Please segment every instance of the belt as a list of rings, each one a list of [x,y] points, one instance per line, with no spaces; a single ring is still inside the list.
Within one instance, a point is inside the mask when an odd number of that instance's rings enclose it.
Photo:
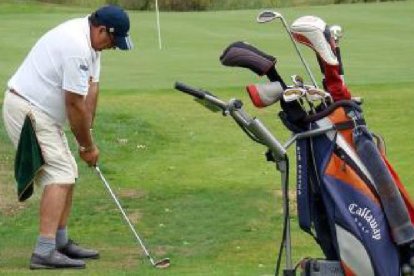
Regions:
[[[19,97],[24,100],[29,102],[25,97],[20,94],[15,90],[13,88],[9,88],[9,89],[8,91],[13,94]]]

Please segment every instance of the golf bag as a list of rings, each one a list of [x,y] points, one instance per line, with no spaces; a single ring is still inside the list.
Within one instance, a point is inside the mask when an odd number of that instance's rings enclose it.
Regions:
[[[300,263],[303,270],[302,275],[400,275],[400,254],[395,238],[401,234],[394,229],[385,213],[384,195],[380,195],[381,189],[376,181],[380,170],[373,173],[371,164],[376,164],[375,160],[370,159],[370,164],[361,152],[361,145],[372,144],[371,148],[363,147],[371,157],[376,152],[379,160],[384,161],[385,171],[392,176],[392,181],[396,183],[394,187],[401,194],[410,216],[407,222],[412,229],[413,208],[404,189],[395,173],[380,152],[370,136],[365,136],[367,130],[360,106],[352,101],[338,101],[318,113],[306,116],[301,125],[294,125],[283,110],[280,117],[287,127],[296,134],[289,140],[297,142],[297,171],[298,177],[297,186],[298,218],[300,227],[315,238],[327,259],[306,259]],[[232,99],[227,103],[222,101],[210,92],[193,88],[181,83],[176,83],[175,88],[200,100],[208,102],[225,116],[230,115],[251,139],[269,148],[266,158],[277,163],[277,169],[282,173],[282,187],[284,198],[284,232],[276,272],[277,276],[282,247],[286,248],[287,268],[282,275],[294,275],[296,269],[292,269],[290,251],[288,187],[288,162],[286,150],[291,143],[282,146],[266,127],[256,118],[249,116],[243,109],[242,101]]]
[[[301,138],[296,139],[297,161],[297,194],[299,225],[306,232],[312,235],[320,246],[327,260],[305,260],[303,269],[306,275],[323,275],[312,273],[312,269],[319,265],[319,274],[321,270],[331,271],[331,275],[400,275],[400,254],[398,246],[413,239],[413,207],[407,194],[397,175],[386,159],[382,149],[378,149],[371,134],[366,127],[361,108],[356,102],[349,100],[350,94],[340,75],[339,66],[324,65],[325,86],[337,101],[328,107],[321,105],[315,114],[308,115],[298,101],[286,102],[282,98],[280,102],[282,110],[280,117],[287,127],[295,134],[302,134]],[[243,48],[249,55],[234,50],[236,44],[239,48],[241,43],[237,42],[229,46],[224,52],[220,59],[223,65],[249,68],[260,76],[266,74],[270,81],[285,84],[273,66],[268,70],[269,61],[277,60],[248,44]],[[248,85],[248,92],[254,104],[259,107],[271,105],[275,100],[266,101],[270,104],[261,104],[266,95],[276,99],[280,89],[264,89],[255,84],[253,89]],[[310,134],[322,129],[327,129],[316,135]],[[266,68],[258,72],[257,67]],[[279,259],[276,272],[279,266]]]
[[[384,212],[379,190],[371,171],[366,166],[366,162],[358,151],[357,143],[361,143],[361,132],[367,130],[360,106],[350,101],[343,101],[334,104],[327,114],[317,115],[312,119],[308,119],[307,128],[301,131],[309,131],[332,127],[332,131],[327,131],[320,135],[296,140],[297,170],[297,198],[298,218],[301,229],[313,236],[328,260],[336,260],[340,262],[344,275],[400,275],[399,251],[391,233],[390,227]],[[378,156],[383,159],[389,171],[400,190],[412,218],[413,210],[406,192],[401,183],[384,156],[380,155],[378,150],[375,146],[373,151],[378,151]],[[299,128],[291,124],[282,112],[281,117],[287,127],[295,132],[300,132]]]

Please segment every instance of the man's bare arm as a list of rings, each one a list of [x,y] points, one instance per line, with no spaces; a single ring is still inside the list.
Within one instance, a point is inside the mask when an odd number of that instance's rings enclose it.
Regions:
[[[85,97],[81,95],[67,91],[65,91],[65,101],[67,114],[71,129],[78,143],[79,147],[79,154],[82,159],[90,166],[96,165],[99,157],[99,152],[98,148],[94,145],[92,137],[90,132],[91,120],[92,117],[90,112],[88,110]]]
[[[88,122],[90,122],[90,124],[89,128],[93,128],[93,126],[97,105],[99,93],[99,83],[97,82],[91,82],[90,84],[88,93],[86,97],[86,104],[87,110],[89,114]]]
[[[67,114],[71,129],[79,145],[86,148],[92,147],[93,143],[92,138],[90,132],[90,124],[91,116],[88,110],[84,96],[74,93],[65,90],[65,101]]]

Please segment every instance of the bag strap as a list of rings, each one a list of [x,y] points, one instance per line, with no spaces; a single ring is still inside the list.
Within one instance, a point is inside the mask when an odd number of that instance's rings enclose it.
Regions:
[[[353,129],[358,126],[365,125],[366,125],[366,123],[364,119],[362,117],[361,119],[344,121],[344,122],[335,123],[334,125],[336,130],[340,131],[345,130]]]

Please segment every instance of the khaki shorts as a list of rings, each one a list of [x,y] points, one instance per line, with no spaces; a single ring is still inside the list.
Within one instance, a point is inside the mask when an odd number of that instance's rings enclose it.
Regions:
[[[74,184],[78,174],[77,164],[69,148],[66,136],[61,126],[56,123],[53,119],[41,110],[24,99],[6,90],[3,107],[3,117],[6,131],[16,149],[17,147],[21,131],[26,115],[30,113],[34,123],[35,132],[40,145],[45,162],[45,164],[36,176],[35,183],[42,186],[52,184]]]

